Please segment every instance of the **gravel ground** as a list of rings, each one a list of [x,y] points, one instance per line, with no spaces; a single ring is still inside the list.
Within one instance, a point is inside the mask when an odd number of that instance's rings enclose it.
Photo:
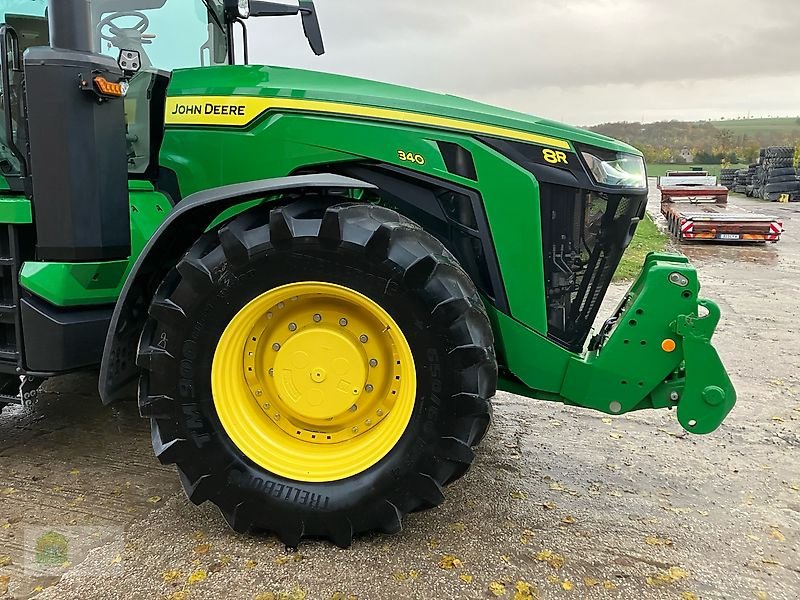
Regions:
[[[717,433],[701,437],[684,434],[671,412],[648,412],[609,419],[592,413],[501,394],[495,399],[495,422],[468,475],[448,489],[447,502],[439,509],[410,516],[401,535],[359,537],[349,551],[310,541],[291,554],[272,538],[239,536],[228,531],[212,506],[194,507],[186,501],[171,470],[160,467],[152,457],[147,428],[131,403],[100,409],[90,374],[52,381],[34,408],[6,410],[0,425],[0,596],[45,599],[168,598],[175,600],[223,598],[268,599],[508,598],[743,599],[796,600],[800,595],[800,393],[800,349],[795,311],[800,292],[800,207],[735,198],[738,205],[781,214],[788,230],[780,244],[768,246],[682,246],[700,270],[705,295],[720,302],[724,317],[714,340],[740,394],[737,407]],[[32,570],[34,555],[54,549],[51,531],[68,539],[67,556],[57,554],[48,572]],[[624,294],[624,287],[614,286],[610,301]],[[35,547],[44,538],[51,545]]]

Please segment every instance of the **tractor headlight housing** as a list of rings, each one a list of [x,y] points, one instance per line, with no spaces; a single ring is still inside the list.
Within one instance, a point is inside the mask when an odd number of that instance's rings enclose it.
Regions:
[[[620,152],[609,151],[593,148],[581,149],[581,154],[593,178],[597,184],[628,189],[647,189],[647,178],[644,160],[641,156]]]

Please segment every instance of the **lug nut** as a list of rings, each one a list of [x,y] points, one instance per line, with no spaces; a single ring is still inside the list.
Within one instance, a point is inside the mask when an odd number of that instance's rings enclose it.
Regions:
[[[348,320],[345,318],[340,318],[339,322],[340,326],[345,327],[348,325]]]
[[[268,372],[269,376],[273,376],[274,374],[274,369],[272,368],[270,368]]]
[[[264,405],[264,409],[267,410],[271,407],[270,403],[265,403]]]
[[[313,317],[313,321],[318,323],[322,320],[322,316],[319,314],[314,314]]]
[[[357,410],[357,404],[356,406],[355,404],[351,406],[350,411],[352,412],[356,412]]]
[[[276,413],[275,416],[274,416],[276,420],[279,420],[280,418],[280,414],[278,413]]]
[[[261,396],[263,392],[261,391],[263,390],[256,390],[256,396]]]
[[[367,426],[371,426],[372,424],[372,423],[371,419],[366,419],[365,424]]]
[[[676,391],[674,391],[670,393],[670,400],[674,402],[678,401],[680,396],[679,397],[679,393]]]
[[[297,330],[297,325],[293,322],[288,325],[288,329],[293,332]]]
[[[282,302],[279,302],[277,306],[278,309],[283,309],[285,306],[286,305]]]
[[[278,351],[280,350],[281,346],[280,344],[276,342],[272,345],[272,349],[277,352]]]
[[[365,387],[365,391],[369,393],[371,393],[374,389],[373,385],[371,384],[367,384]]]
[[[358,427],[353,427],[352,430],[353,433],[358,433]]]
[[[373,359],[375,358],[371,359],[370,359],[369,363],[370,367],[374,368],[378,366],[378,362],[377,359]]]
[[[378,409],[376,414],[380,417],[383,416],[384,413],[382,409]]]
[[[360,342],[363,343],[367,343],[368,341],[368,336],[364,334],[362,334],[359,338]]]

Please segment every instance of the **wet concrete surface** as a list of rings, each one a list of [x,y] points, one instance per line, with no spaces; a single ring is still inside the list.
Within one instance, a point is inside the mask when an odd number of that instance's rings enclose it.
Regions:
[[[499,394],[495,402],[495,422],[469,474],[447,490],[447,502],[439,509],[409,516],[400,535],[357,538],[351,550],[340,550],[322,542],[306,542],[292,555],[272,538],[240,536],[227,530],[213,506],[194,507],[185,500],[171,469],[160,467],[151,454],[147,423],[137,418],[133,404],[101,408],[91,374],[52,381],[32,409],[6,409],[0,420],[0,578],[0,598],[6,581],[10,598],[27,598],[41,585],[40,598],[168,598],[175,600],[223,598],[268,599],[501,598],[750,599],[796,600],[800,595],[800,352],[796,312],[800,293],[800,206],[734,198],[741,206],[781,215],[787,230],[781,243],[768,246],[681,246],[700,270],[704,295],[720,302],[724,314],[714,341],[739,392],[738,405],[718,432],[702,437],[683,433],[672,412],[646,412],[611,419],[585,411]],[[47,577],[23,567],[37,561],[35,543],[52,530],[81,539],[90,555],[55,565]],[[610,294],[608,312],[625,291],[616,285]]]

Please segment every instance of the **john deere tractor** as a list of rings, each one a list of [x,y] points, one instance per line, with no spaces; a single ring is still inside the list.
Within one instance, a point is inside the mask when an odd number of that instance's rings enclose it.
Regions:
[[[647,182],[642,154],[624,143],[557,123],[459,98],[331,74],[247,64],[247,18],[300,15],[313,52],[324,52],[314,5],[241,0],[57,0],[7,0],[1,4],[2,103],[0,158],[0,364],[3,403],[29,403],[41,381],[60,374],[99,367],[99,390],[103,403],[137,395],[141,415],[150,420],[157,459],[174,465],[192,503],[213,502],[235,531],[267,530],[294,547],[304,536],[323,537],[344,548],[362,531],[398,532],[405,514],[441,504],[445,486],[465,474],[489,425],[495,389],[618,415],[637,410],[676,408],[679,422],[691,433],[711,433],[734,406],[735,391],[710,341],[721,314],[714,302],[700,298],[697,273],[682,255],[652,254],[610,318],[593,327],[613,274],[646,209]]]

